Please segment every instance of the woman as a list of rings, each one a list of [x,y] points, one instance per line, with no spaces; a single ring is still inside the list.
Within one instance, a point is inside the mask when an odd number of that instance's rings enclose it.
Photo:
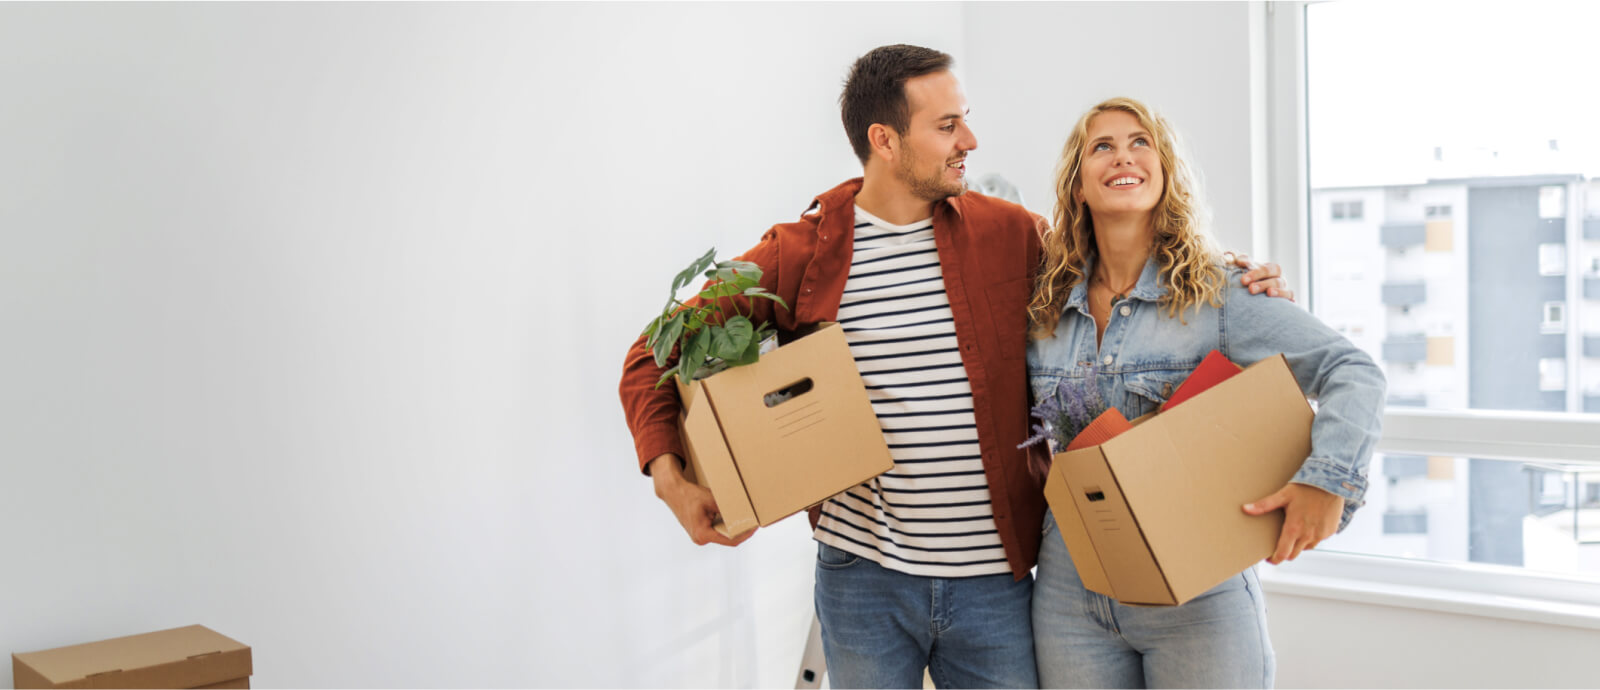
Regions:
[[[1026,364],[1036,400],[1052,394],[1064,379],[1095,385],[1102,399],[1131,419],[1156,409],[1210,350],[1218,350],[1241,367],[1283,352],[1302,389],[1320,402],[1312,433],[1312,454],[1284,488],[1243,508],[1254,515],[1284,509],[1285,525],[1272,564],[1292,559],[1344,526],[1365,491],[1365,469],[1378,434],[1385,383],[1380,371],[1362,351],[1289,301],[1252,295],[1210,248],[1197,224],[1199,202],[1187,167],[1176,152],[1171,128],[1136,100],[1118,98],[1096,105],[1077,122],[1064,149],[1057,177],[1058,203],[1030,310],[1032,331]],[[1253,567],[1179,607],[1128,607],[1084,588],[1052,519],[1047,513],[1032,610],[1038,668],[1042,687],[1271,687],[1275,668],[1261,591]]]

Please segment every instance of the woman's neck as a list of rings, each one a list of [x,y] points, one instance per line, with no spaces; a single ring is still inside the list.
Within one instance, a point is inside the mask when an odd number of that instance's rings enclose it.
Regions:
[[[1143,271],[1153,245],[1154,232],[1147,213],[1140,217],[1093,218],[1095,232],[1097,255],[1096,272],[1100,279],[1117,290],[1135,283]]]

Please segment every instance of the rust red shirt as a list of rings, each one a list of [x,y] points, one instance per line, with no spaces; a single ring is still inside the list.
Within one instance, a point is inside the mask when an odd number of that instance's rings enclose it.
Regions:
[[[963,364],[972,392],[982,460],[995,520],[1013,577],[1022,578],[1036,563],[1045,504],[1041,492],[1049,461],[1042,447],[1019,451],[1016,446],[1029,435],[1029,402],[1025,368],[1027,307],[1040,254],[1040,234],[1048,224],[1016,204],[970,192],[935,204],[933,212],[934,235]],[[819,195],[800,221],[773,226],[755,247],[738,258],[763,267],[762,287],[782,297],[792,309],[785,309],[768,300],[738,301],[754,322],[771,321],[782,331],[795,331],[836,319],[853,252],[854,200],[863,183],[858,177]],[[625,359],[620,395],[641,467],[665,452],[687,457],[678,427],[679,401],[675,386],[654,387],[661,373],[640,337],[633,343]]]

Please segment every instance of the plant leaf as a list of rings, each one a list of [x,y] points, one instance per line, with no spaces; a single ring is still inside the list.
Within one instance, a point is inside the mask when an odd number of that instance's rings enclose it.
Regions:
[[[759,358],[762,337],[752,337],[743,352],[736,358],[729,363],[734,366],[742,366],[755,363]]]
[[[713,342],[710,352],[711,356],[727,360],[731,362],[741,357],[752,338],[755,330],[753,325],[745,316],[735,316],[728,319],[721,328],[710,329],[713,333]]]
[[[700,291],[699,296],[703,299],[712,301],[726,297],[741,294],[741,289],[736,283],[730,282],[718,282]]]
[[[744,291],[743,295],[754,298],[757,297],[771,300],[776,302],[788,310],[788,306],[784,300],[775,294],[767,292],[762,288],[751,288]]]
[[[653,352],[657,367],[665,367],[673,349],[677,345],[684,328],[684,319],[688,312],[684,311],[673,315],[663,326],[653,347]]]
[[[713,247],[683,271],[676,276],[673,283],[672,292],[675,296],[679,290],[686,285],[698,274],[705,270],[714,260],[715,248]]]
[[[694,373],[704,366],[711,344],[711,331],[707,329],[696,333],[686,346],[679,365],[679,378],[687,383],[693,381]]]

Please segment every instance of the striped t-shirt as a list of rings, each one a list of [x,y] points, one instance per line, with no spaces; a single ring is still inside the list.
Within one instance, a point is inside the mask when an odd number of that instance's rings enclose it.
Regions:
[[[857,207],[853,257],[838,316],[894,461],[892,470],[825,501],[815,535],[816,540],[874,561],[887,568],[920,576],[966,577],[1010,572],[993,518],[990,495],[982,463],[970,384],[961,360],[930,219],[904,226],[890,225]]]

